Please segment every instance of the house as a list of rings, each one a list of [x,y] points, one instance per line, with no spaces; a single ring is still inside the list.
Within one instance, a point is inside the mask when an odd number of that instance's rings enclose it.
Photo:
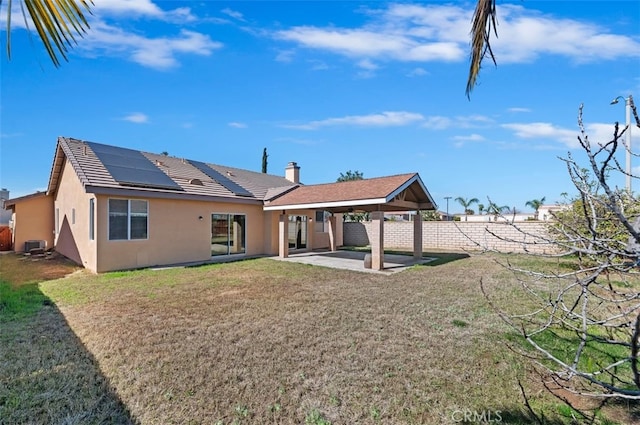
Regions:
[[[37,192],[33,194],[17,198],[10,199],[5,202],[5,207],[11,214],[12,218],[10,224],[12,239],[12,245],[15,251],[30,251],[31,248],[39,248],[48,249],[54,247],[54,205],[53,196],[49,195],[45,192]]]
[[[18,249],[28,240],[45,240],[48,246],[88,269],[97,272],[204,261],[220,256],[233,258],[260,255],[288,256],[290,250],[337,249],[341,244],[341,213],[366,210],[382,227],[384,211],[434,209],[435,203],[417,173],[322,185],[304,185],[300,183],[300,168],[294,161],[288,164],[284,177],[64,137],[59,137],[46,192],[6,201],[14,216],[15,236],[14,246]],[[372,245],[374,269],[383,267],[383,242],[381,238]]]

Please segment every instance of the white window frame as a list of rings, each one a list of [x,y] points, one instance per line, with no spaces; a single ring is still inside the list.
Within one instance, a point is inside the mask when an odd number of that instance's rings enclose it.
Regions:
[[[109,241],[124,241],[149,240],[149,200],[139,199],[113,198],[109,198],[107,208],[108,206],[108,223],[107,236]],[[112,239],[110,230],[111,206],[110,200],[127,201],[127,232],[126,238],[118,239]],[[131,210],[131,205],[132,201],[143,202],[146,204],[146,238],[131,238],[131,221],[132,217]]]

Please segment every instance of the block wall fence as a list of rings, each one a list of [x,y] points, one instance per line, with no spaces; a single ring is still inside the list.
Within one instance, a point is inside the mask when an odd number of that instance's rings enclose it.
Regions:
[[[554,248],[540,238],[546,236],[548,223],[531,221],[527,222],[519,222],[514,225],[504,223],[437,221],[426,221],[422,223],[423,229],[422,245],[424,250],[478,250],[484,247],[502,252],[525,252],[548,253],[553,252]],[[395,222],[389,221],[384,223],[384,248],[399,248],[411,251],[413,247],[413,222]],[[369,245],[372,227],[370,222],[344,222],[344,246],[364,246]]]

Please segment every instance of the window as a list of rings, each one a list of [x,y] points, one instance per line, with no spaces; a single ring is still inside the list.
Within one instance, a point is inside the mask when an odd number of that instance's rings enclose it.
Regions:
[[[93,240],[95,239],[94,226],[95,221],[94,217],[95,211],[95,201],[92,197],[89,201],[89,240]]]
[[[109,240],[121,240],[144,239],[148,239],[148,202],[141,200],[109,199]]]

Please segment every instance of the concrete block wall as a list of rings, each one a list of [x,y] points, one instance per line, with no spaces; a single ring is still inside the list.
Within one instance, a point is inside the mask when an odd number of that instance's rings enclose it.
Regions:
[[[433,249],[444,250],[475,250],[486,248],[506,252],[524,252],[549,253],[554,251],[554,247],[541,240],[538,236],[546,237],[548,223],[538,222],[518,222],[514,226],[504,223],[427,221],[422,223],[423,228],[422,245],[425,250]],[[399,248],[411,251],[413,247],[413,222],[384,222],[384,248]],[[344,245],[353,246],[360,246],[369,245],[371,233],[371,222],[344,222]]]

